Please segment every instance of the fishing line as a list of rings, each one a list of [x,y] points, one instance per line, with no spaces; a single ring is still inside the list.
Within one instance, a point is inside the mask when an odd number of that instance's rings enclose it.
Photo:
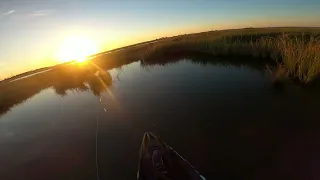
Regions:
[[[99,172],[98,157],[98,136],[99,122],[99,117],[97,114],[96,123],[96,172],[97,180],[101,179],[99,177]]]
[[[120,110],[120,107],[113,93],[108,87],[108,86],[99,75],[100,73],[102,74],[106,74],[106,72],[94,63],[89,63],[92,65],[97,69],[97,71],[95,75],[99,81],[105,89],[110,98],[114,104],[117,110]],[[95,146],[96,152],[96,172],[97,180],[99,180],[100,179],[99,174],[98,156],[98,142],[99,124],[99,117],[97,114],[96,123],[96,133],[95,137],[96,141],[96,148]],[[102,101],[106,98],[102,95],[104,94],[100,94],[100,98],[99,100],[103,107],[104,106],[103,103]],[[107,111],[105,107],[104,107],[103,108],[106,113]],[[99,111],[99,106],[97,111],[98,113]]]

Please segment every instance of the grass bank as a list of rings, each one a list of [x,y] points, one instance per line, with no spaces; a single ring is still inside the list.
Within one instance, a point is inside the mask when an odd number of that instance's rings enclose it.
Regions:
[[[238,35],[228,35],[215,38],[211,37],[187,40],[187,38],[181,37],[165,42],[152,44],[145,48],[142,57],[143,61],[151,61],[162,56],[167,56],[171,54],[184,53],[204,53],[219,57],[245,57],[254,59],[258,61],[264,60],[268,61],[267,65],[270,72],[276,80],[287,79],[292,79],[301,83],[309,83],[315,80],[320,75],[320,37],[319,33],[294,33],[278,32],[280,33],[260,34]]]

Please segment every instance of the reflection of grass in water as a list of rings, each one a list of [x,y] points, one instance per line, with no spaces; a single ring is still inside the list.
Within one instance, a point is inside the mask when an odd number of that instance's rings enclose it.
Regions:
[[[265,69],[265,65],[259,62],[252,60],[252,58],[223,58],[214,56],[210,54],[204,53],[182,53],[184,54],[177,53],[173,53],[175,54],[171,54],[164,57],[160,57],[145,61],[141,61],[141,66],[145,68],[151,67],[155,65],[164,66],[170,65],[171,64],[175,64],[184,59],[190,61],[191,63],[198,64],[204,66],[208,65],[208,64],[212,65],[227,66],[241,67],[245,66],[252,69],[264,71]]]
[[[97,76],[97,72],[101,71],[100,70],[89,64],[84,66],[85,65],[79,65],[75,64],[73,65],[65,66],[59,69],[57,73],[60,78],[57,79],[52,85],[52,86],[57,94],[61,95],[65,95],[67,90],[84,91],[91,90],[95,95],[99,95],[103,90],[103,89]],[[111,84],[111,78],[109,74],[105,73],[99,73],[99,77],[103,77],[102,78],[107,85]]]
[[[22,102],[35,95],[41,91],[47,88],[52,87],[57,94],[64,96],[68,90],[77,91],[86,91],[91,90],[94,94],[98,96],[105,89],[99,84],[101,84],[100,80],[96,76],[97,69],[92,66],[88,65],[85,66],[76,64],[69,64],[71,65],[66,65],[41,74],[35,75],[31,77],[23,79],[9,83],[5,83],[0,85],[0,114],[4,113],[8,111],[14,106]],[[102,80],[108,85],[112,84],[111,76],[107,73],[100,73],[99,75]]]

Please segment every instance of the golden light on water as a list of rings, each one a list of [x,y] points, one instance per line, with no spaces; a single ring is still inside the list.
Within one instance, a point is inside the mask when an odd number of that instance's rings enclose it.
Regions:
[[[58,57],[60,62],[66,62],[74,60],[79,62],[83,62],[85,61],[87,56],[98,53],[98,48],[95,43],[91,40],[87,38],[79,36],[72,36],[65,39],[65,40],[60,47],[58,51]]]

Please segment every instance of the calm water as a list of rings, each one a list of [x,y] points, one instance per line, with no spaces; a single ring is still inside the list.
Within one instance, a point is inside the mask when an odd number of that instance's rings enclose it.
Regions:
[[[305,90],[298,87],[274,87],[264,72],[248,65],[227,65],[196,63],[186,60],[182,60],[177,62],[163,65],[142,65],[137,62],[109,71],[114,83],[99,95],[92,90],[83,88],[68,90],[64,96],[52,88],[46,89],[12,108],[7,113],[0,116],[0,179],[96,179],[96,152],[97,152],[100,179],[136,179],[138,156],[142,136],[145,131],[152,131],[157,133],[209,179],[310,179],[320,179],[319,103],[320,98],[316,91]],[[96,132],[98,138],[96,147]]]

